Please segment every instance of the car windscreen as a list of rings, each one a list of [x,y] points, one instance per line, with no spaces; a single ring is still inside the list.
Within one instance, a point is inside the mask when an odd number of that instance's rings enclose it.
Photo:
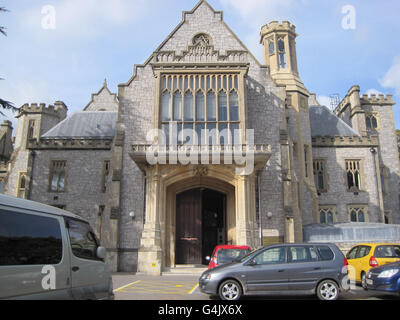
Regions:
[[[382,245],[384,246],[380,246],[376,247],[374,256],[377,258],[400,258],[400,244],[399,246],[393,245]]]
[[[240,259],[249,253],[250,253],[250,249],[220,249],[217,253],[217,259],[218,265],[220,265],[232,262],[236,260]]]

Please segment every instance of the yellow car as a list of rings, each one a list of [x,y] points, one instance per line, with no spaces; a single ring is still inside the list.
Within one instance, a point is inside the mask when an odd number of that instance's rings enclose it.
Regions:
[[[349,266],[348,272],[350,280],[361,284],[366,289],[366,275],[369,269],[389,263],[400,261],[400,244],[378,243],[363,243],[355,246],[350,250],[346,256]]]

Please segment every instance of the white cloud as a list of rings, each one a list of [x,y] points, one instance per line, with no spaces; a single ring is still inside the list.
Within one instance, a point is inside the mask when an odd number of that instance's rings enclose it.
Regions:
[[[379,82],[382,87],[388,89],[388,88],[395,89],[396,94],[400,96],[400,56],[398,56],[394,58],[392,65],[382,79],[379,79]]]

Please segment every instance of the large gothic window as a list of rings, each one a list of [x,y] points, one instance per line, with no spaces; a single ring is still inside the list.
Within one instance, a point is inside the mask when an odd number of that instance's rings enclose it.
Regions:
[[[239,106],[239,98],[238,79],[239,75],[235,74],[191,75],[178,75],[163,75],[161,81],[160,115],[161,123],[161,128],[164,132],[167,139],[166,144],[186,144],[190,145],[207,144],[240,144],[238,131],[240,127]]]

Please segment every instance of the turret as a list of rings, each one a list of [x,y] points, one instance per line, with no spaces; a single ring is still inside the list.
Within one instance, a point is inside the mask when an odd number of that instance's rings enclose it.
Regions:
[[[15,144],[16,149],[20,147],[25,148],[28,140],[33,139],[39,140],[41,136],[61,121],[65,119],[67,114],[68,108],[62,101],[58,101],[51,105],[46,106],[44,103],[39,104],[35,103],[29,104],[25,104],[20,108],[17,117],[18,121]]]
[[[284,21],[281,23],[273,21],[268,24],[263,26],[261,30],[261,43],[263,46],[263,50],[264,64],[269,67],[271,77],[274,79],[277,84],[286,86],[287,91],[299,91],[308,96],[309,94],[304,85],[299,77],[296,49],[296,27],[288,21]]]

